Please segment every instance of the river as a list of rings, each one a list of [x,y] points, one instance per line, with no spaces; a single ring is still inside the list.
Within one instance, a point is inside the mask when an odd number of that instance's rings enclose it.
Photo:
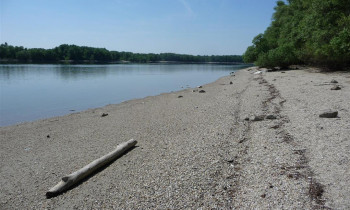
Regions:
[[[32,121],[44,118],[63,115],[84,110],[91,108],[95,108],[110,104],[116,104],[127,100],[160,94],[166,92],[176,91],[212,82],[220,77],[225,76],[234,71],[247,67],[247,65],[228,65],[206,64],[125,64],[103,65],[41,65],[28,64],[24,65],[0,65],[0,126],[6,126],[28,121]]]

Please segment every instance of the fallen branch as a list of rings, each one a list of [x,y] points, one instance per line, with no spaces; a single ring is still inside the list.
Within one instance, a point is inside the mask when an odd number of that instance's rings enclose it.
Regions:
[[[77,183],[95,171],[99,168],[109,163],[115,159],[116,158],[120,156],[125,152],[132,147],[136,145],[137,141],[132,139],[119,145],[117,147],[115,150],[100,158],[95,160],[89,164],[82,168],[77,171],[73,172],[73,173],[63,177],[61,181],[55,186],[49,190],[46,194],[46,197],[50,198],[63,192],[73,185]]]

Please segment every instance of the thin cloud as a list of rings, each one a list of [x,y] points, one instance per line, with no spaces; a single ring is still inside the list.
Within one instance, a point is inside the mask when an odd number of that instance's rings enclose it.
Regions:
[[[188,2],[185,0],[179,0],[183,5],[190,16],[194,16],[195,14],[192,9]]]

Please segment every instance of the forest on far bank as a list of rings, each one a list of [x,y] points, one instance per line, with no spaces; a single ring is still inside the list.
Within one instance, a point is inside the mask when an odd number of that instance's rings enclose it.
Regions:
[[[271,68],[278,67],[286,68],[291,65],[298,64],[304,64],[324,67],[332,69],[350,68],[350,0],[288,0],[286,1],[277,1],[277,5],[274,12],[270,26],[266,29],[264,33],[258,35],[252,40],[253,45],[248,47],[243,56],[245,62],[254,63],[259,66]]]
[[[21,46],[12,46],[5,43],[0,45],[0,61],[10,63],[18,62],[19,63],[87,63],[101,63],[126,62],[141,63],[164,62],[202,63],[212,62],[217,63],[243,63],[242,55],[213,55],[209,56],[205,55],[193,55],[169,53],[162,53],[158,54],[150,53],[147,54],[143,53],[121,52],[115,51],[110,51],[104,48],[98,48],[63,44],[52,49],[34,48],[28,49]]]

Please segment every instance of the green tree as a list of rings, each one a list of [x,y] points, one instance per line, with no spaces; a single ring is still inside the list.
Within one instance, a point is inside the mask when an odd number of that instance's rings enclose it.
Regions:
[[[44,49],[40,48],[26,49],[22,47],[12,46],[5,43],[0,45],[0,59],[5,59],[9,60],[13,59],[17,59],[23,62],[52,62],[65,62],[69,61],[78,62],[111,62],[126,61],[143,63],[165,61],[190,62],[242,62],[242,56],[237,55],[221,56],[196,56],[192,55],[169,53],[163,53],[159,54],[149,53],[148,54],[140,53],[109,51],[104,48],[97,48],[64,44],[61,45],[52,49]]]
[[[350,62],[350,5],[350,0],[288,0],[287,3],[281,1],[277,1],[271,24],[264,33],[259,35],[253,39],[253,45],[248,47],[244,55],[245,62],[254,62],[258,65],[271,67],[276,66],[284,67],[293,64],[302,64],[302,63],[332,67],[342,67],[349,66]]]

